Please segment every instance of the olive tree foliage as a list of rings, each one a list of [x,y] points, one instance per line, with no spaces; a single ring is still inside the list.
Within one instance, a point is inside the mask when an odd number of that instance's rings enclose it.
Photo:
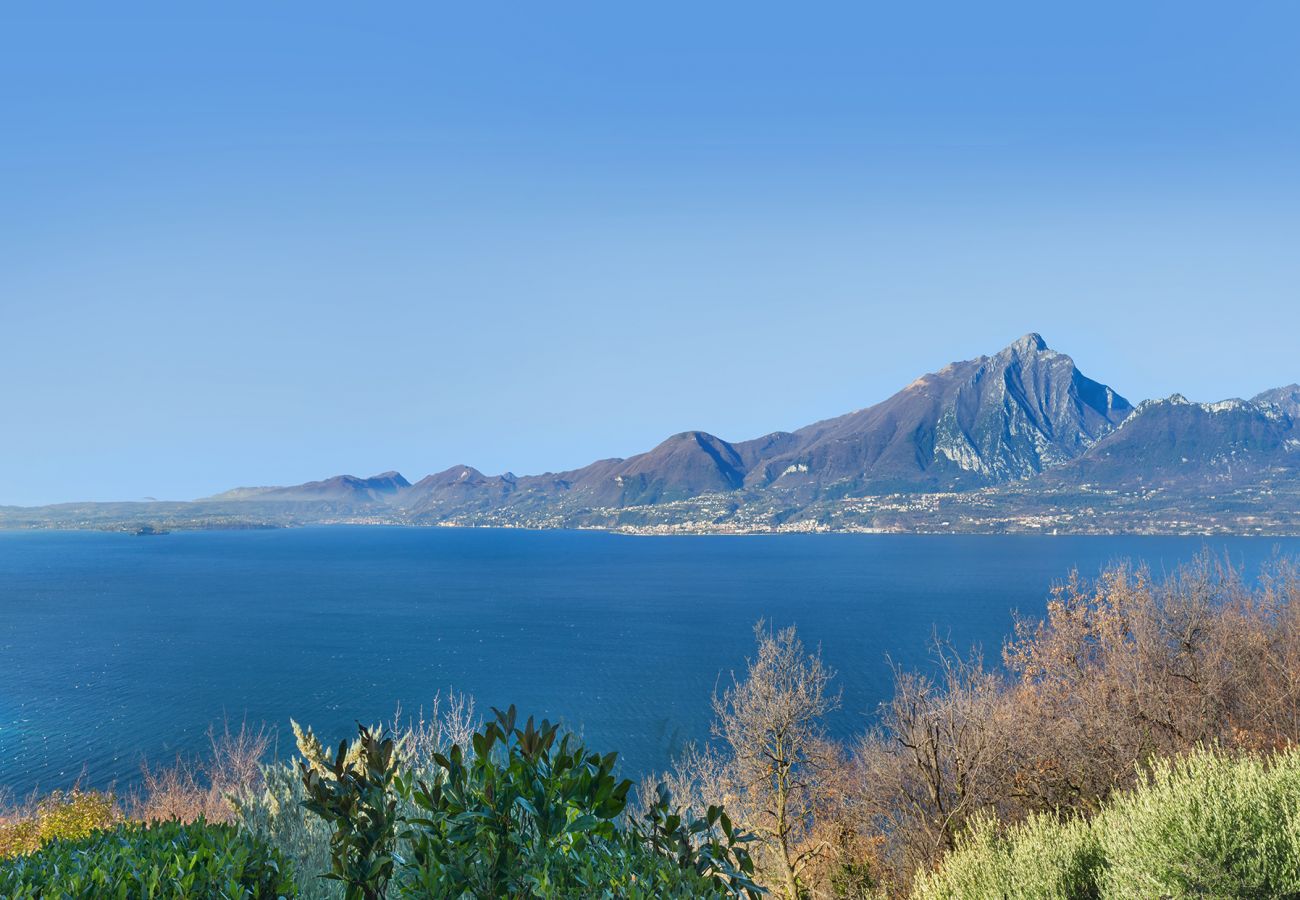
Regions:
[[[680,796],[694,796],[700,804],[721,803],[734,812],[741,825],[755,836],[755,855],[761,876],[775,893],[793,900],[806,894],[806,876],[833,848],[833,842],[818,831],[818,812],[826,803],[826,784],[839,765],[839,750],[825,738],[824,716],[839,706],[840,694],[830,689],[834,673],[823,661],[819,650],[807,651],[792,627],[774,631],[761,620],[755,627],[756,649],[743,674],[732,673],[729,685],[713,696],[713,746],[689,749],[679,765],[675,786]]]

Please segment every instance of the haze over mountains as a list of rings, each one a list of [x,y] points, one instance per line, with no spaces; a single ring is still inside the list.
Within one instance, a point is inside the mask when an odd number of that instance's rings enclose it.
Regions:
[[[242,487],[190,504],[67,504],[38,511],[3,510],[0,524],[103,524],[137,517],[167,525],[284,524],[336,521],[720,531],[854,529],[887,530],[1103,530],[1291,532],[1300,526],[1295,500],[1300,491],[1300,385],[1269,389],[1250,399],[1196,404],[1179,396],[1133,405],[1112,388],[1082,374],[1072,359],[1031,332],[994,354],[951,364],[927,374],[880,403],[790,432],[776,432],[736,444],[702,431],[686,431],[633,458],[599,460],[577,470],[528,476],[488,475],[462,464],[412,483],[395,471],[364,478],[342,475],[290,487]]]

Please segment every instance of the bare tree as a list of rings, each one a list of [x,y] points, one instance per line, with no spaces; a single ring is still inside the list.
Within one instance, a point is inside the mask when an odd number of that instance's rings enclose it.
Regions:
[[[919,866],[930,866],[954,846],[956,836],[976,811],[997,803],[1005,783],[1003,766],[1007,749],[1004,680],[985,669],[977,651],[963,659],[936,638],[933,649],[934,674],[913,673],[894,666],[894,697],[882,707],[880,725],[860,741],[855,757],[862,806],[880,832],[890,838],[886,854],[894,883],[905,885],[909,874]]]
[[[1156,582],[1145,568],[1111,567],[1092,585],[1074,576],[1054,592],[1044,621],[1018,624],[1016,638],[1006,646],[1005,663],[1016,680],[1013,690],[1013,754],[1021,771],[1031,774],[1008,790],[1027,812],[1061,808],[1092,809],[1114,790],[1128,786],[1152,757],[1178,753],[1204,742],[1233,743],[1256,739],[1270,728],[1256,713],[1271,706],[1267,660],[1276,617],[1259,607],[1260,600],[1233,570],[1206,556]]]
[[[760,862],[776,877],[785,896],[791,900],[801,897],[803,873],[816,858],[830,849],[825,841],[814,838],[815,816],[819,798],[818,780],[834,768],[833,749],[825,739],[823,717],[839,705],[840,696],[828,689],[834,673],[822,660],[820,651],[806,652],[793,627],[774,632],[761,621],[754,627],[758,650],[740,679],[733,672],[731,685],[712,699],[715,716],[712,733],[730,751],[726,761],[734,807],[742,810],[742,822],[760,839]]]

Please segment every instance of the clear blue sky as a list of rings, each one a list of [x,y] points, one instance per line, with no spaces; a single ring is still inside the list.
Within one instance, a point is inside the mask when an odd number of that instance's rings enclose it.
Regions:
[[[412,479],[457,463],[527,474],[631,454],[690,427],[738,440],[869,405],[946,361],[992,352],[1031,329],[1133,400],[1175,392],[1212,400],[1300,380],[1300,8],[1291,3],[943,4],[593,4],[55,3],[7,3],[0,19],[0,503],[195,497],[231,487],[397,468]]]

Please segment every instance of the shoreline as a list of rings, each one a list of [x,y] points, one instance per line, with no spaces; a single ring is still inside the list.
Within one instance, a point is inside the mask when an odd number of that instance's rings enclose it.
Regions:
[[[948,537],[954,536],[1019,537],[1215,537],[1277,539],[1300,538],[1300,530],[1241,531],[1223,528],[1144,529],[1102,528],[1073,529],[1056,526],[1052,531],[1032,528],[1010,529],[969,528],[958,529],[841,527],[739,528],[660,525],[646,526],[543,526],[433,522],[426,523],[390,521],[331,520],[311,522],[192,525],[168,523],[152,532],[140,532],[142,523],[106,523],[102,525],[72,525],[61,523],[18,525],[0,524],[0,534],[41,533],[101,533],[133,536],[164,537],[174,533],[269,531],[328,528],[454,529],[459,530],[533,532],[595,532],[631,537],[766,537],[789,535],[846,535]]]

